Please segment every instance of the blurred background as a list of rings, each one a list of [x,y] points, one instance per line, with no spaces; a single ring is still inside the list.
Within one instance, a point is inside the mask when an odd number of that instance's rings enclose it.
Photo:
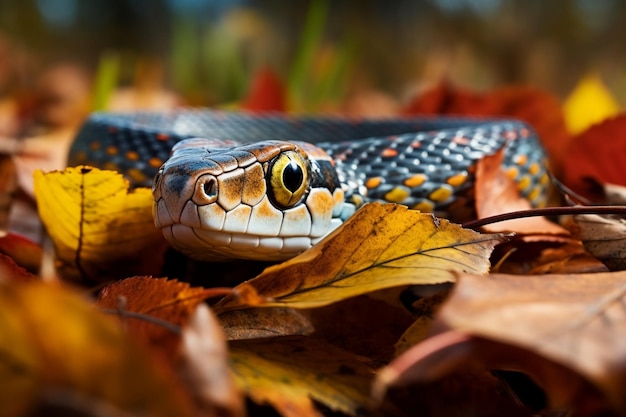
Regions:
[[[251,0],[0,0],[0,99],[16,99],[23,117],[39,102],[54,101],[65,83],[66,94],[85,88],[89,93],[89,108],[163,107],[179,103],[195,105],[221,105],[239,102],[248,91],[254,72],[270,67],[289,88],[291,110],[315,111],[334,108],[362,92],[377,93],[376,99],[399,103],[441,80],[480,91],[504,84],[530,84],[564,97],[585,73],[598,72],[620,101],[624,102],[626,53],[622,52],[626,17],[626,2],[615,0],[404,0],[312,1]],[[54,122],[60,114],[38,115]],[[143,91],[144,97],[130,97]]]

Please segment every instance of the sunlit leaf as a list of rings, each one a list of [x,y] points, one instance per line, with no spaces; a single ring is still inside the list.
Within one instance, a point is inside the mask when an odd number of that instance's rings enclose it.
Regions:
[[[236,287],[239,297],[228,296],[215,307],[220,311],[249,305],[282,306],[305,308],[325,305],[347,298],[381,289],[411,284],[420,284],[448,282],[453,280],[453,271],[483,273],[489,270],[489,256],[494,246],[506,239],[502,234],[484,235],[430,215],[409,210],[404,206],[388,204],[373,203],[364,206],[337,230],[310,250],[284,263],[267,268],[261,275]]]
[[[566,124],[569,131],[573,134],[579,134],[594,124],[598,123],[619,113],[620,107],[618,103],[612,94],[597,74],[589,74],[579,80],[574,89],[567,98],[563,106]]]
[[[152,196],[149,189],[139,188],[129,193],[127,181],[118,173],[86,167],[78,167],[44,174],[40,171],[35,172],[35,192],[40,216],[55,246],[57,257],[61,264],[59,270],[63,276],[70,279],[100,281],[141,274],[159,274],[166,245],[165,241],[153,224],[152,215]]]
[[[368,402],[370,386],[375,366],[371,363],[325,343],[305,337],[285,337],[278,339],[264,339],[232,342],[230,346],[231,352],[231,362],[237,383],[252,400],[259,404],[269,404],[276,408],[282,416],[322,416],[314,407],[312,399],[318,401],[331,409],[354,416]]]
[[[59,287],[34,282],[26,284],[0,285],[0,395],[3,415],[31,415],[26,411],[36,409],[45,416],[46,407],[73,415],[101,407],[125,414],[142,414],[156,416],[187,416],[194,415],[186,397],[173,375],[149,360],[150,356],[141,351],[128,340],[115,320],[104,316],[77,295]]]

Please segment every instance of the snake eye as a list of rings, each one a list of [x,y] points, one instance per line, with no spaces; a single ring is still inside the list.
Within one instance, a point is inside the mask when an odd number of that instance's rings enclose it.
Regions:
[[[277,156],[272,162],[270,166],[268,186],[270,196],[273,202],[278,206],[285,208],[292,207],[300,201],[306,192],[308,183],[308,173],[305,161],[297,152],[291,151],[286,151]]]

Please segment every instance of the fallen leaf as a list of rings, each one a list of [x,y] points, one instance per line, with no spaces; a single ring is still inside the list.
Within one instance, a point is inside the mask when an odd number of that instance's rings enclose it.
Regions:
[[[16,168],[13,158],[8,154],[0,153],[0,237],[4,237],[8,233],[9,227],[9,219],[12,202],[18,186]]]
[[[300,336],[288,336],[288,337],[230,342],[231,362],[238,385],[256,404],[270,404],[282,415],[287,417],[314,416],[323,415],[313,406],[314,399],[332,410],[355,416],[369,402],[370,386],[375,368],[373,364],[363,359],[318,340]]]
[[[573,216],[573,221],[575,225],[573,232],[577,237],[581,239],[586,249],[592,254],[606,265],[612,271],[622,270],[626,269],[626,220],[618,216],[603,216],[590,214]]]
[[[478,218],[492,217],[499,214],[532,209],[529,201],[521,196],[515,181],[505,174],[502,168],[504,158],[502,150],[494,154],[487,156],[478,161],[476,171],[476,183],[475,187],[476,197],[476,210]],[[567,230],[543,217],[536,216],[511,220],[489,224],[482,227],[487,232],[514,232],[527,235],[542,235],[541,238],[545,240],[559,240],[558,236],[549,237],[545,235],[570,235]]]
[[[526,416],[562,414],[576,406],[576,415],[613,415],[613,413],[606,414],[609,407],[600,393],[582,377],[566,367],[526,350],[492,340],[453,330],[437,334],[408,350],[385,367],[379,370],[372,389],[374,400],[379,403],[395,387],[410,387],[410,384],[417,384],[414,390],[421,392],[433,386],[444,388],[433,392],[431,402],[437,404],[439,395],[445,395],[445,383],[448,379],[456,380],[460,376],[468,376],[474,379],[456,388],[465,392],[469,389],[473,394],[483,394],[482,404],[476,404],[476,400],[461,405],[455,397],[446,412],[438,415],[448,415],[453,409],[457,414],[459,407],[466,413],[468,409],[479,408],[475,415],[515,415]],[[512,391],[508,398],[503,395],[502,382],[485,394],[482,390],[475,393],[476,385],[490,383],[483,377],[488,370],[505,370],[528,373],[542,384],[542,386],[550,395],[549,409],[544,411],[542,406],[534,413],[522,406],[516,392]],[[417,404],[422,409],[427,408],[422,404]],[[482,381],[476,379],[483,375]],[[452,398],[448,393],[445,398]],[[501,410],[507,410],[506,414]]]
[[[521,86],[507,86],[484,93],[453,87],[447,83],[443,83],[417,96],[402,112],[407,115],[444,114],[458,116],[483,116],[510,117],[520,119],[527,122],[537,131],[549,156],[552,173],[560,173],[563,161],[563,150],[571,138],[566,128],[560,102],[557,98],[539,89]]]
[[[616,100],[601,79],[597,74],[588,74],[579,80],[573,91],[568,96],[563,105],[565,119],[568,130],[573,134],[579,134],[591,126],[604,120],[617,115],[620,111],[620,107]]]
[[[167,370],[150,360],[150,356],[130,342],[115,322],[99,313],[80,296],[66,289],[38,282],[5,284],[0,282],[0,401],[3,415],[28,415],[35,410],[41,415],[47,415],[51,409],[73,415],[100,408],[112,410],[119,414],[142,414],[154,416],[195,416],[186,395],[175,378]]]
[[[216,295],[223,295],[225,291],[218,289],[207,289],[200,287],[191,287],[186,283],[164,278],[140,277],[133,277],[109,284],[101,290],[96,303],[99,307],[112,310],[118,310],[121,317],[125,322],[125,328],[136,339],[145,344],[153,347],[162,355],[168,358],[175,356],[178,351],[180,340],[180,335],[149,320],[150,318],[165,321],[175,326],[182,327],[186,325],[191,315],[200,303],[206,299]],[[144,318],[130,318],[124,315],[125,312],[140,313]]]
[[[573,139],[566,149],[562,179],[563,183],[574,191],[590,199],[602,198],[588,181],[589,177],[600,183],[610,183],[618,185],[626,185],[626,178],[623,173],[623,168],[626,162],[619,159],[626,154],[626,114],[622,114],[598,124],[594,125]]]
[[[242,109],[253,111],[278,111],[282,112],[286,110],[286,100],[285,89],[283,83],[275,72],[269,68],[265,67],[257,71],[253,77],[250,90],[247,96],[241,105]]]
[[[39,214],[55,246],[57,257],[60,263],[59,271],[65,278],[80,281],[106,281],[138,274],[160,274],[162,256],[167,246],[164,239],[154,225],[152,218],[152,197],[150,189],[140,188],[129,193],[128,182],[119,173],[86,167],[77,167],[48,173],[37,171],[34,176],[36,196]]]
[[[17,264],[15,262],[12,258],[4,254],[0,253],[0,283],[5,282],[5,283],[13,281],[17,282],[21,282],[30,281],[36,280],[36,277],[31,273]]]
[[[220,314],[219,319],[222,324],[225,335],[228,340],[237,340],[292,335],[304,335],[309,334],[313,331],[313,327],[309,320],[296,310],[285,308],[269,308],[267,309],[252,309],[228,311]]]
[[[568,369],[580,375],[590,382],[607,397],[612,406],[621,413],[626,413],[626,399],[623,395],[623,388],[626,383],[626,350],[623,336],[626,332],[626,272],[571,275],[539,275],[521,276],[496,274],[484,276],[466,274],[461,275],[448,301],[439,312],[438,320],[441,326],[522,349]],[[512,362],[516,369],[531,374],[549,392],[556,387],[542,381],[552,377],[544,374],[546,370],[531,368]],[[564,385],[559,389],[574,396],[577,392],[577,386]],[[558,397],[568,397],[559,391]]]
[[[40,268],[43,254],[40,246],[28,239],[18,234],[9,233],[5,236],[0,238],[0,253],[4,254],[12,258],[16,263],[30,272],[35,274],[38,273]]]
[[[493,267],[492,272],[521,275],[526,274],[571,274],[601,272],[607,272],[608,268],[596,258],[586,251],[583,245],[579,240],[572,238],[566,241],[557,242],[553,241],[527,241],[514,239],[497,247],[492,256]]]
[[[447,289],[430,296],[421,298],[412,304],[412,313],[416,316],[416,320],[409,326],[395,344],[395,349],[394,356],[398,356],[406,351],[413,346],[423,341],[428,337],[436,312],[448,296],[450,291]]]
[[[217,319],[205,304],[199,304],[191,314],[188,323],[182,330],[179,371],[188,388],[195,398],[196,409],[202,411],[202,415],[212,415],[224,417],[241,417],[245,415],[244,410],[243,397],[236,387],[228,361],[229,355],[224,334]]]
[[[507,238],[502,234],[483,235],[431,215],[409,210],[404,206],[389,204],[371,203],[364,206],[339,228],[311,249],[288,261],[268,268],[257,277],[236,287],[237,297],[231,295],[224,298],[215,307],[218,314],[225,310],[254,306],[280,306],[298,308],[318,307],[377,290],[405,285],[449,282],[453,280],[453,271],[484,273],[490,268],[489,256],[494,246]]]

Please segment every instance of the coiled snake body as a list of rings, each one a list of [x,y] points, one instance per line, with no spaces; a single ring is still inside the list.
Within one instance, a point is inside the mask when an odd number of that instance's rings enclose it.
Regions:
[[[70,151],[70,165],[87,164],[124,173],[134,186],[153,186],[155,224],[174,248],[197,260],[226,260],[236,258],[279,260],[290,258],[315,244],[344,221],[365,201],[382,201],[397,203],[460,221],[473,213],[474,163],[504,147],[504,169],[517,183],[521,193],[536,206],[545,202],[548,181],[544,151],[531,128],[519,121],[434,118],[366,120],[240,113],[203,110],[182,110],[169,113],[95,114],[85,123]]]

